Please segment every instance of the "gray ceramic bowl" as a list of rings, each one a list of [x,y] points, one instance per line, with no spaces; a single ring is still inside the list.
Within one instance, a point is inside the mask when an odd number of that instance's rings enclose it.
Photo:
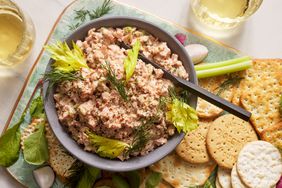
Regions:
[[[126,161],[114,160],[103,158],[95,154],[84,151],[82,147],[75,142],[58,120],[53,97],[54,90],[53,89],[46,95],[48,84],[48,82],[45,82],[43,88],[45,97],[44,102],[46,114],[51,127],[54,133],[62,145],[74,156],[83,162],[91,166],[110,171],[129,171],[142,168],[151,165],[164,157],[174,150],[174,149],[180,142],[183,138],[185,134],[176,134],[172,137],[169,140],[166,144],[156,149],[145,156],[133,157]],[[91,28],[110,27],[114,27],[133,26],[145,30],[158,38],[162,41],[165,41],[173,52],[179,55],[179,59],[183,62],[186,70],[189,74],[190,82],[197,83],[196,73],[195,73],[193,64],[184,48],[175,38],[175,37],[169,34],[164,30],[146,21],[129,17],[105,17],[88,23],[79,28],[69,36],[66,41],[69,45],[71,41],[83,40]],[[189,105],[195,108],[197,101],[197,96],[191,96]],[[51,69],[50,65],[53,61],[51,59],[46,70],[47,72]]]

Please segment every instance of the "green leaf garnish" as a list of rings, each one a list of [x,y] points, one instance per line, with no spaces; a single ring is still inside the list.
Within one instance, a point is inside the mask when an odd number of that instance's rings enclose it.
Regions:
[[[45,46],[45,48],[50,54],[51,52],[51,57],[54,61],[54,63],[52,63],[52,67],[54,70],[58,70],[64,72],[71,72],[80,70],[82,68],[88,68],[87,64],[82,51],[72,40],[72,43],[73,49],[70,49],[67,43],[59,41],[55,44],[53,44]]]
[[[236,76],[235,77],[231,77],[226,80],[222,83],[220,85],[217,89],[217,91],[216,95],[220,96],[222,93],[224,91],[228,89],[232,86],[235,86],[239,84],[243,78],[244,77],[240,77]]]
[[[44,76],[43,80],[49,82],[47,93],[48,93],[51,88],[55,85],[64,81],[70,81],[79,79],[83,79],[80,75],[75,72],[79,71],[82,68],[89,68],[84,57],[83,53],[79,47],[73,42],[72,43],[73,49],[70,49],[66,42],[61,42],[59,41],[55,44],[45,46],[46,50],[51,53],[51,57],[54,61],[51,66],[52,66],[52,70],[49,72],[44,74]]]
[[[142,124],[134,129],[133,132],[133,139],[132,143],[130,147],[126,152],[125,155],[127,156],[132,153],[135,152],[137,152],[143,149],[149,140],[151,136],[149,132],[150,128],[151,125],[158,121],[159,118],[155,117],[152,117],[147,120],[141,120],[142,122]]]
[[[48,89],[53,87],[55,85],[64,81],[71,81],[80,79],[81,80],[83,79],[80,75],[75,72],[64,72],[57,70],[55,70],[44,74],[44,81],[49,81]]]
[[[216,188],[215,182],[216,180],[217,168],[219,167],[215,167],[211,174],[210,175],[208,179],[203,186],[203,188]]]
[[[123,28],[124,32],[128,34],[131,34],[135,29],[133,27],[127,26]]]
[[[86,133],[90,141],[96,148],[96,152],[99,156],[103,157],[107,157],[112,159],[122,154],[129,146],[127,143],[117,140],[107,138],[100,136],[97,135],[89,131]]]
[[[76,186],[74,187],[79,188],[92,188],[93,186],[93,185],[98,177],[100,173],[100,169],[98,169],[94,167],[85,166],[81,176]]]
[[[183,102],[176,98],[173,98],[171,102],[169,103],[167,103],[167,107],[168,111],[166,113],[166,117],[167,121],[171,122],[176,128],[178,132],[184,131],[182,132],[186,133],[195,129],[198,127],[198,119],[196,111],[191,107],[187,104]]]
[[[162,179],[162,174],[158,172],[152,172],[148,177],[145,183],[145,188],[153,188],[157,187],[160,182]]]
[[[37,126],[37,130],[25,139],[23,145],[24,143],[24,148],[23,152],[25,161],[30,164],[36,165],[40,165],[47,161],[49,156],[48,152],[48,148],[47,141],[45,135],[45,121],[44,121],[35,126]]]
[[[125,175],[129,183],[131,188],[139,188],[141,183],[141,179],[139,174],[138,171],[128,171],[130,172],[125,172]]]
[[[102,17],[103,16],[106,14],[108,14],[113,8],[113,6],[111,4],[111,0],[105,0],[102,5],[98,7],[94,10],[91,11],[83,9],[77,10],[75,10],[75,14],[74,19],[75,21],[76,19],[77,23],[70,25],[68,25],[68,26],[70,30],[74,30],[78,27],[84,22],[89,19],[91,20]]]
[[[91,12],[89,12],[89,16],[91,20],[99,18],[105,15],[106,14],[108,14],[113,8],[113,6],[111,4],[111,0],[105,0],[101,6],[96,8],[96,10],[94,10]]]
[[[32,101],[30,107],[30,114],[32,118],[45,118],[44,107],[43,102],[43,98],[40,96],[39,96],[33,100]]]
[[[19,121],[13,126],[6,131],[0,138],[0,165],[5,167],[9,167],[10,166],[16,162],[19,156],[20,144],[21,133],[20,132],[20,125],[23,123],[24,119],[25,113],[23,113]]]
[[[134,72],[137,62],[138,58],[138,54],[140,49],[141,44],[139,40],[138,40],[133,44],[132,49],[128,50],[128,54],[126,58],[124,60],[124,67],[126,75],[126,82],[130,79]]]
[[[124,82],[122,80],[118,80],[116,77],[116,76],[114,72],[111,68],[109,64],[109,63],[106,62],[106,63],[105,67],[103,64],[103,66],[107,71],[107,79],[111,84],[112,86],[116,88],[116,89],[124,100],[127,101],[128,99],[128,98],[125,88]]]
[[[115,188],[130,188],[129,184],[128,184],[124,178],[118,175],[114,174],[112,178],[113,184]]]

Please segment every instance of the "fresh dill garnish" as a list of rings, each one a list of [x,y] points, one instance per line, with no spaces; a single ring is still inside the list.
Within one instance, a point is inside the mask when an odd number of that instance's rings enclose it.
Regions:
[[[106,64],[102,66],[107,70],[107,77],[106,75],[107,80],[111,83],[112,86],[116,88],[116,89],[124,100],[126,101],[128,100],[128,96],[125,89],[125,85],[123,81],[122,80],[118,80],[116,77],[116,76],[114,72],[111,68],[109,64],[109,63],[106,62]]]
[[[101,170],[98,169],[94,167],[91,167],[77,160],[72,164],[72,165],[68,171],[68,177],[66,177],[66,185],[64,186],[71,187],[77,187],[75,188],[84,187],[92,187],[92,186],[95,182],[97,178],[100,174]]]
[[[234,86],[238,85],[243,78],[244,77],[240,77],[236,76],[235,77],[231,77],[223,82],[217,89],[218,90],[216,94],[216,95],[220,96],[222,93],[224,91],[228,89],[232,86]]]
[[[172,99],[175,98],[176,98],[185,103],[188,103],[189,101],[190,93],[186,90],[184,90],[180,88],[175,87],[171,87],[168,89],[169,95]]]
[[[68,169],[68,174],[69,174],[67,178],[66,176],[67,181],[66,179],[66,185],[70,187],[75,187],[76,184],[79,180],[84,169],[85,168],[83,163],[78,160],[76,160],[71,166],[69,170]]]
[[[151,126],[159,121],[159,118],[157,117],[152,117],[148,119],[142,119],[141,121],[141,125],[137,127],[133,130],[133,140],[131,145],[129,149],[125,152],[125,156],[127,156],[131,154],[132,153],[140,151],[144,148],[151,136],[149,132]]]
[[[89,13],[89,11],[87,10],[81,9],[79,10],[74,10],[76,15],[74,18],[76,20],[81,20],[79,21],[84,22],[86,20],[87,16]]]
[[[81,80],[83,79],[80,75],[75,72],[64,72],[59,70],[55,70],[44,74],[43,80],[45,81],[49,81],[48,90],[49,92],[50,88],[51,88],[57,84],[62,82],[65,81],[71,81],[81,79]]]
[[[74,20],[77,22],[74,24],[68,25],[68,27],[70,30],[74,30],[77,28],[87,20],[91,20],[99,18],[110,12],[113,8],[112,3],[111,5],[111,0],[105,0],[102,5],[98,7],[94,10],[90,11],[83,8],[79,10],[75,10],[75,15]]]
[[[72,24],[68,25],[69,30],[72,30],[70,31],[74,30],[80,26],[80,23],[75,23],[77,24]]]
[[[96,10],[93,10],[93,11],[89,13],[89,16],[91,20],[96,19],[103,16],[104,15],[109,13],[113,8],[112,3],[111,5],[111,0],[105,0],[101,6],[96,8]]]
[[[168,90],[169,96],[162,96],[159,98],[159,102],[158,109],[162,111],[166,111],[167,104],[169,103],[175,98],[183,102],[188,104],[190,96],[190,93],[186,90],[182,90],[184,89],[173,87],[169,87]]]
[[[159,99],[158,110],[163,111],[165,111],[167,102],[171,99],[169,97],[161,96]]]
[[[78,72],[81,68],[89,68],[87,64],[86,60],[82,51],[74,42],[72,42],[72,46],[73,48],[71,49],[66,42],[62,42],[58,41],[56,43],[45,46],[45,48],[50,54],[53,61],[51,65],[52,68],[48,73],[44,74],[43,80],[45,81],[49,81],[48,89],[47,90],[47,94],[53,86],[61,82],[66,81],[70,81],[79,79],[83,79]]]

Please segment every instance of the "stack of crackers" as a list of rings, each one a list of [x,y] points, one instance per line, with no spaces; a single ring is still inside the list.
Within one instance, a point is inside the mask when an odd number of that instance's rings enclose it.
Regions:
[[[150,167],[142,170],[144,178],[149,174],[151,170],[162,173],[163,180],[158,187],[163,188],[169,188],[173,187],[178,188],[199,187],[205,184],[217,165],[218,169],[215,184],[217,188],[270,188],[274,186],[279,179],[282,173],[282,160],[278,149],[282,150],[282,123],[281,114],[279,114],[279,103],[282,92],[282,60],[267,60],[254,60],[252,68],[246,71],[233,74],[203,79],[199,80],[200,85],[204,88],[222,97],[231,102],[244,108],[252,113],[250,122],[244,121],[230,114],[226,114],[223,110],[201,99],[198,102],[197,111],[199,118],[199,127],[195,130],[187,134],[183,140],[178,146],[174,152]],[[71,176],[71,168],[78,161],[65,150],[60,144],[47,123],[46,128],[46,135],[49,147],[50,158],[49,163],[57,175],[61,180],[65,181]],[[238,77],[243,78],[239,84],[235,84],[222,88],[227,81],[233,77]],[[34,122],[24,130],[22,141],[34,130]],[[140,187],[145,187],[144,182]]]
[[[187,134],[184,139],[176,149],[176,151],[150,167],[152,170],[163,173],[163,179],[176,188],[202,186],[208,179],[215,166],[219,165],[216,180],[216,187],[231,188],[242,188],[246,187],[263,188],[274,187],[282,174],[282,160],[278,149],[282,150],[282,125],[281,114],[279,114],[279,102],[282,91],[282,60],[263,59],[261,60],[254,60],[252,68],[238,73],[199,80],[200,86],[216,94],[235,104],[244,108],[252,113],[250,122],[244,121],[230,114],[226,114],[223,110],[201,99],[198,99],[197,112],[200,119],[198,129]],[[240,83],[226,87],[219,92],[220,88],[232,77],[238,77],[243,78]],[[266,141],[258,141],[261,139]]]

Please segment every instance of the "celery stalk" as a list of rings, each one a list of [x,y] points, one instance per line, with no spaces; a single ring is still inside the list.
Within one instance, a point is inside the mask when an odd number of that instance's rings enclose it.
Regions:
[[[212,63],[208,63],[197,65],[195,66],[195,70],[197,71],[204,70],[208,70],[214,68],[218,68],[230,65],[239,63],[251,60],[251,57],[247,56],[242,57],[238,58],[237,58],[224,61]]]
[[[231,65],[221,67],[213,68],[205,70],[197,70],[196,73],[198,78],[203,78],[217,76],[226,74],[241,71],[247,69],[251,67],[252,61],[250,60],[251,61],[246,61],[239,63],[238,63]]]

